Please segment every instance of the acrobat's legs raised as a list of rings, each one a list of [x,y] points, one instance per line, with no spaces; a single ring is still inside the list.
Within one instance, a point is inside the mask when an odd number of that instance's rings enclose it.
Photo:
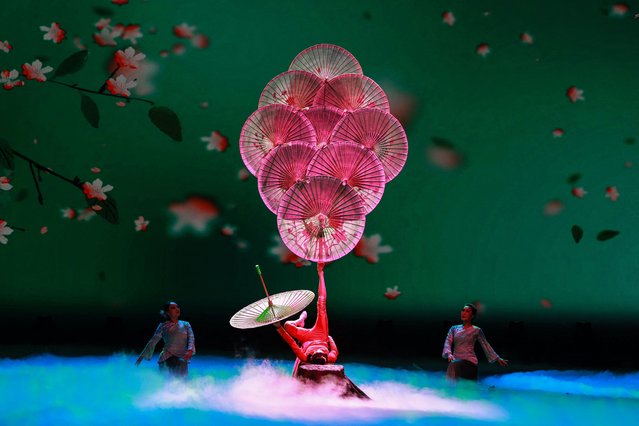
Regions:
[[[306,318],[307,318],[307,312],[305,311],[303,311],[300,315],[299,319],[295,321],[287,321],[287,323],[291,323],[293,325],[297,327],[304,327]]]

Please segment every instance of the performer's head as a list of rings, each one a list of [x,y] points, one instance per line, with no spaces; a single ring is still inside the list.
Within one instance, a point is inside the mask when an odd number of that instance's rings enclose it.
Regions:
[[[164,304],[163,308],[160,312],[161,316],[166,320],[177,321],[181,313],[179,305],[173,301],[169,301]]]
[[[477,313],[477,309],[475,305],[471,303],[466,303],[462,309],[461,314],[461,320],[464,321],[468,321],[472,322],[475,317]]]
[[[314,364],[325,365],[328,361],[328,355],[322,350],[318,350],[313,353],[307,358],[307,362]]]

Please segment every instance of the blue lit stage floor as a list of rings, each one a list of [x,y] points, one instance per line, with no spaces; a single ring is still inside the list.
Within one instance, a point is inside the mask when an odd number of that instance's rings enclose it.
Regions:
[[[529,425],[602,424],[635,418],[639,413],[639,373],[614,374],[583,371],[533,371],[486,377],[478,383],[447,384],[442,371],[422,371],[385,368],[361,364],[345,364],[347,375],[371,397],[371,401],[339,398],[331,386],[316,388],[306,387],[290,377],[292,362],[253,360],[200,356],[193,357],[188,381],[169,379],[158,372],[155,362],[145,362],[139,367],[134,367],[135,355],[88,357],[40,356],[15,360],[0,359],[1,424],[39,425],[152,424],[206,424],[215,425],[378,424],[389,425],[422,424],[508,424]]]

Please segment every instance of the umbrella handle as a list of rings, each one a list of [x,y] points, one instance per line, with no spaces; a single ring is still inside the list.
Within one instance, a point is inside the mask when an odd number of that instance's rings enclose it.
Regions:
[[[259,265],[255,265],[256,269],[257,272],[259,276],[268,301],[269,307],[272,307],[273,305],[272,301],[271,300],[266,286],[260,269]]]

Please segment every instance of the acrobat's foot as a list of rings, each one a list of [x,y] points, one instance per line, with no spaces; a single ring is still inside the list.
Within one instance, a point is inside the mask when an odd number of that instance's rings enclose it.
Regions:
[[[299,319],[291,323],[294,323],[292,324],[298,327],[303,327],[305,323],[305,321],[307,317],[307,312],[305,311],[303,311],[300,315]]]

